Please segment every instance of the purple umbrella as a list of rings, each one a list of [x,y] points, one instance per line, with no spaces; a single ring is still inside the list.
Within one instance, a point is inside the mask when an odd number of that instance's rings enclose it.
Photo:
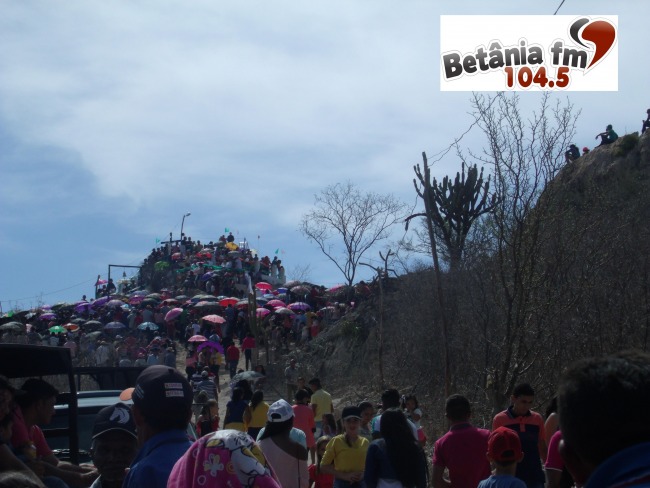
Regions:
[[[52,320],[56,318],[56,314],[55,313],[47,312],[48,313],[44,313],[39,316],[39,320]]]
[[[219,352],[223,354],[224,352],[223,346],[220,344],[212,341],[208,341],[202,343],[198,346],[197,351],[201,351],[202,349],[207,348],[215,349]]]
[[[112,308],[120,307],[125,304],[124,303],[123,301],[115,299],[108,301],[106,304],[107,307]]]
[[[144,299],[144,297],[142,296],[136,296],[138,295],[130,297],[129,300],[129,304],[134,305],[140,304]]]
[[[82,302],[75,305],[74,310],[77,313],[82,313],[88,311],[92,305],[91,303],[87,302]]]
[[[307,310],[311,308],[307,303],[301,302],[295,302],[290,304],[286,307],[292,310]]]
[[[102,306],[107,303],[110,299],[111,298],[107,296],[105,297],[101,297],[92,302],[92,306],[93,308]]]
[[[165,321],[170,321],[174,319],[183,313],[183,309],[181,308],[172,308],[165,316]]]

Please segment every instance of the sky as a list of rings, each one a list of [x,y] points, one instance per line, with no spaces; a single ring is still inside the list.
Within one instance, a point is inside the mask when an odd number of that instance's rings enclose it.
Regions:
[[[328,185],[351,180],[364,191],[390,194],[419,209],[413,186],[413,165],[421,162],[422,150],[434,156],[471,126],[470,92],[440,92],[440,15],[553,14],[561,1],[461,1],[457,2],[362,0],[315,2],[281,1],[85,1],[48,2],[0,0],[0,300],[2,311],[91,297],[97,275],[107,276],[109,264],[138,265],[160,239],[179,236],[184,213],[184,234],[205,242],[217,239],[227,228],[261,254],[282,258],[289,279],[301,276],[328,287],[344,281],[337,268],[297,231],[301,217],[314,205],[314,196]],[[576,144],[594,146],[594,135],[611,122],[620,135],[639,130],[647,108],[650,65],[646,51],[649,4],[646,0],[590,1],[565,0],[558,13],[566,15],[618,15],[619,91],[558,94],[581,110]],[[460,164],[452,151],[433,167],[433,175],[455,174]],[[462,140],[469,148],[480,149],[482,138],[473,130]],[[522,93],[522,102],[533,107],[540,94]],[[376,264],[377,248],[367,258]],[[112,276],[122,276],[120,268],[112,268]],[[395,229],[394,239],[405,232]]]

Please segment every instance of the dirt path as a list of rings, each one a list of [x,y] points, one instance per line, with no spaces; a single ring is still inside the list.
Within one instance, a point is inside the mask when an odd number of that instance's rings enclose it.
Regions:
[[[264,389],[264,401],[270,404],[280,399],[282,395],[276,386],[278,378],[274,377],[273,368],[266,365],[266,356],[264,350],[259,350],[257,356],[257,361],[253,364],[263,364],[267,371],[267,378]],[[219,386],[221,391],[218,395],[219,414],[221,419],[220,429],[222,426],[226,411],[226,406],[231,397],[230,377],[228,369],[226,365],[221,365],[219,373]],[[187,350],[182,343],[178,343],[176,368],[185,375],[185,362]],[[241,354],[237,369],[245,370],[245,359],[243,354]]]

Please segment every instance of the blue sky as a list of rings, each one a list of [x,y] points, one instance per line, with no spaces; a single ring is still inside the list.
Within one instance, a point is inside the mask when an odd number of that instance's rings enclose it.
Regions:
[[[411,205],[415,203],[412,166],[420,162],[421,152],[438,153],[471,124],[469,94],[439,92],[439,15],[444,14],[552,14],[559,2],[494,2],[368,1],[295,2],[173,1],[107,2],[74,0],[56,4],[28,1],[3,1],[0,19],[0,229],[0,298],[2,309],[76,300],[91,293],[96,275],[106,276],[108,264],[139,264],[159,239],[179,232],[183,213],[192,212],[185,222],[185,234],[204,241],[218,238],[226,226],[269,256],[279,248],[290,279],[292,270],[309,265],[311,281],[332,285],[342,281],[338,271],[297,230],[300,217],[313,205],[313,195],[329,184],[352,180],[365,190],[393,194]],[[611,122],[620,134],[637,130],[649,104],[647,88],[650,70],[646,52],[648,1],[566,1],[559,14],[619,14],[619,92],[610,93],[569,93],[571,101],[582,110],[576,144],[594,146],[593,136]],[[456,171],[459,164],[451,153],[433,168],[438,176]],[[480,136],[471,132],[464,141],[469,147],[480,148]],[[533,105],[538,95],[526,93],[523,102]]]

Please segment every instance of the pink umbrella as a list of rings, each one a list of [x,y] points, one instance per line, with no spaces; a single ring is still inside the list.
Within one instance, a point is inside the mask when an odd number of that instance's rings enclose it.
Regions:
[[[214,324],[222,324],[226,322],[225,318],[215,314],[211,314],[213,315],[207,315],[203,317],[202,318],[202,319]]]
[[[342,289],[346,287],[348,285],[341,284],[337,284],[327,289],[326,292],[331,293],[331,292],[335,292]]]
[[[144,299],[144,296],[131,296],[133,297],[129,298],[129,304],[134,305],[140,304]]]
[[[262,290],[271,290],[273,287],[274,286],[266,282],[259,282],[255,284],[255,286],[256,288]]]
[[[261,318],[269,314],[270,312],[271,311],[265,308],[257,308],[256,310],[256,314],[258,318]]]
[[[165,321],[170,321],[174,319],[183,313],[183,309],[181,308],[172,308],[165,316]]]
[[[194,335],[188,339],[188,342],[206,342],[208,339],[202,335]]]
[[[307,303],[301,302],[296,302],[289,304],[287,308],[291,310],[307,310],[311,308]]]
[[[283,301],[276,299],[275,299],[268,301],[266,305],[274,307],[285,307],[286,305]]]

